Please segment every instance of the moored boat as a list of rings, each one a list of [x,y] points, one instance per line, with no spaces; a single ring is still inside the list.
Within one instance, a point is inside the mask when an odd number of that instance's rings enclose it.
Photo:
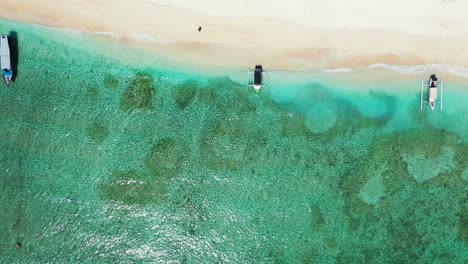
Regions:
[[[254,76],[253,87],[257,94],[258,92],[259,94],[262,84],[262,77],[263,69],[261,65],[256,65],[255,68],[254,72]]]
[[[429,86],[428,101],[431,108],[433,111],[435,108],[438,95],[437,86],[437,78],[435,74],[432,74],[429,79]]]
[[[263,69],[262,65],[256,65],[254,69],[249,69],[248,72],[248,77],[250,80],[252,72],[253,74],[253,81],[251,85],[249,80],[247,82],[247,87],[253,87],[255,92],[258,94],[258,92],[259,94],[262,87],[268,88],[267,87],[268,85],[266,84],[266,80],[264,84],[263,75],[265,74],[266,76],[267,72],[267,71]]]
[[[428,83],[424,80],[421,81],[421,86],[420,107],[422,111],[426,102],[427,103],[428,103],[431,109],[431,110],[435,110],[437,104],[440,104],[440,110],[444,109],[443,108],[443,97],[444,83],[441,79],[440,81],[435,74],[431,74]],[[427,93],[425,92],[426,90],[427,88]],[[440,87],[440,92],[439,90]]]
[[[13,71],[11,65],[10,47],[9,46],[8,37],[5,35],[1,35],[0,38],[0,68],[2,72],[3,77],[5,81],[6,85],[8,85],[11,83],[13,76]]]

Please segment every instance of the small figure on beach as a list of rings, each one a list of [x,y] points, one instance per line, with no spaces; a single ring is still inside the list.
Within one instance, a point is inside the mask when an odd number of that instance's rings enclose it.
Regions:
[[[17,250],[21,249],[22,245],[20,242],[17,242],[16,244],[16,248]]]
[[[201,32],[202,28],[200,25],[198,28],[198,32]]]

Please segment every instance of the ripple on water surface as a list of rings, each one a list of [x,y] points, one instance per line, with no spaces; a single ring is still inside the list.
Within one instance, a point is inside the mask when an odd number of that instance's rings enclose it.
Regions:
[[[9,90],[0,90],[0,165],[2,190],[0,205],[0,256],[0,262],[302,262],[330,263],[437,262],[465,263],[467,259],[466,207],[468,150],[466,143],[466,127],[462,125],[467,108],[458,103],[458,111],[451,109],[438,119],[432,112],[418,110],[417,94],[378,92],[377,88],[361,94],[362,100],[354,101],[346,91],[346,84],[337,85],[324,77],[307,80],[290,90],[279,82],[271,87],[272,98],[267,92],[258,96],[227,77],[212,78],[198,74],[154,67],[135,66],[99,54],[99,48],[86,50],[82,46],[93,47],[93,39],[67,36],[42,28],[1,21],[0,30],[5,33],[15,26],[21,52],[18,78]],[[400,120],[413,124],[401,130]],[[16,242],[23,244],[20,250],[15,249]]]

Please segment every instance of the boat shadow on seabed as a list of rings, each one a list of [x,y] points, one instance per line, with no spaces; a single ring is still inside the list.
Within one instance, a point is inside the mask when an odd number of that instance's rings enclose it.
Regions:
[[[13,83],[16,79],[19,73],[18,69],[19,57],[19,44],[18,35],[16,31],[10,31],[9,34],[9,42],[11,58],[11,67],[13,71],[12,81]]]

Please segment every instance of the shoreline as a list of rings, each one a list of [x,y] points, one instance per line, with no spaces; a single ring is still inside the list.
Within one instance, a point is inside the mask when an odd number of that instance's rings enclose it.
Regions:
[[[56,31],[56,32],[65,33],[72,37],[83,37],[89,40],[90,39],[97,43],[103,53],[117,59],[127,62],[131,62],[135,65],[160,66],[164,68],[174,68],[184,69],[188,71],[196,71],[211,76],[226,75],[227,71],[232,74],[228,77],[232,77],[238,81],[243,80],[245,75],[244,71],[249,67],[253,67],[256,63],[247,64],[225,63],[214,56],[205,57],[203,55],[193,56],[189,56],[175,52],[171,52],[175,45],[163,45],[156,47],[143,42],[138,42],[130,40],[125,37],[116,36],[101,32],[97,33],[89,32],[81,30],[58,28],[35,24],[35,25]],[[430,73],[434,73],[443,75],[445,80],[455,82],[461,84],[468,84],[468,67],[450,64],[436,64],[404,65],[388,64],[381,62],[377,62],[373,64],[358,66],[354,68],[344,67],[331,68],[309,67],[304,68],[284,67],[281,64],[268,68],[274,71],[303,75],[310,74],[325,74],[334,78],[345,80],[359,80],[355,76],[371,74],[375,80],[382,81],[395,80],[426,79]],[[127,50],[133,51],[133,57],[129,57],[121,52]],[[154,54],[156,57],[147,57],[148,54]],[[107,49],[109,45],[113,45],[114,49]],[[215,46],[219,44],[210,44]],[[198,48],[202,49],[203,45]]]
[[[64,28],[50,27],[45,25],[35,24],[34,25],[59,32],[67,34],[72,37],[83,37],[89,39],[93,39],[101,48],[101,52],[108,53],[113,57],[127,61],[129,58],[120,54],[122,50],[129,49],[134,52],[134,58],[129,60],[141,62],[146,65],[154,65],[160,58],[163,66],[174,67],[180,67],[199,71],[205,73],[210,73],[218,74],[227,71],[241,71],[261,62],[250,61],[250,64],[242,63],[238,63],[235,57],[244,52],[249,53],[253,51],[216,43],[208,43],[204,44],[196,43],[174,43],[170,44],[139,41],[135,41],[127,37],[114,35],[110,32],[90,32],[82,30]],[[415,64],[411,65],[401,64],[390,64],[385,62],[385,57],[380,61],[376,61],[372,64],[337,65],[301,64],[283,64],[276,61],[272,61],[268,68],[279,71],[298,72],[320,72],[332,75],[341,73],[348,74],[352,74],[369,71],[386,71],[410,78],[416,76],[424,76],[431,72],[442,73],[448,76],[448,79],[464,83],[468,82],[468,67],[464,67],[460,65],[436,63],[428,64]],[[235,49],[237,52],[228,61],[222,60],[223,54],[219,51],[225,49]],[[194,47],[183,54],[180,49],[187,46]],[[113,51],[105,50],[111,43],[115,47]],[[144,58],[140,57],[150,54],[157,56],[153,58]],[[206,46],[213,48],[207,51]],[[331,66],[329,69],[324,66]]]
[[[334,0],[329,3],[295,0],[303,9],[292,5],[282,13],[274,8],[286,8],[288,4],[279,2],[267,8],[262,16],[255,16],[250,9],[244,9],[240,3],[231,3],[227,9],[213,4],[211,0],[204,0],[196,4],[177,1],[154,0],[148,1],[115,0],[111,5],[104,0],[92,1],[84,0],[60,1],[44,0],[39,4],[33,0],[25,0],[20,4],[12,0],[5,0],[0,9],[0,18],[42,25],[70,32],[74,31],[96,36],[101,39],[115,39],[127,46],[162,57],[169,57],[177,64],[192,64],[196,67],[227,68],[240,69],[262,63],[270,68],[290,70],[330,70],[346,68],[362,70],[376,64],[403,65],[420,68],[424,65],[453,65],[464,70],[468,65],[468,52],[464,52],[468,44],[468,28],[462,26],[468,24],[468,19],[458,15],[460,7],[468,7],[468,3],[451,2],[443,4],[434,2],[430,5],[407,4],[402,0],[398,0],[389,7],[376,7],[374,14],[367,14],[363,8],[367,5],[375,5],[371,0],[361,0],[355,3]],[[439,14],[433,19],[434,13],[420,14],[419,8],[436,13],[441,9],[454,12],[448,19]],[[324,12],[315,12],[312,17],[301,10],[315,8]],[[412,23],[408,24],[412,11],[418,14]],[[265,0],[261,0],[253,8],[258,8]],[[203,25],[203,31],[197,32],[198,25]]]
[[[226,76],[242,85],[246,80],[246,69],[253,65],[215,64],[220,60],[214,60],[214,64],[207,64],[205,59],[201,61],[192,57],[187,58],[184,54],[170,54],[162,52],[143,42],[138,42],[105,33],[96,33],[80,30],[52,27],[44,25],[20,22],[8,20],[3,20],[7,23],[22,24],[28,27],[35,27],[46,33],[49,31],[57,35],[55,37],[65,36],[67,43],[72,45],[76,48],[91,52],[96,55],[102,55],[116,60],[128,65],[132,65],[138,68],[158,68],[162,70],[170,70],[177,69],[182,72],[193,73],[199,73],[209,77]],[[282,76],[278,79],[284,86],[283,78],[289,81],[297,82],[308,81],[322,77],[333,79],[341,83],[362,84],[362,83],[411,81],[415,81],[415,87],[419,85],[419,80],[425,80],[430,74],[434,73],[443,78],[443,80],[463,85],[468,85],[468,68],[455,65],[438,64],[416,65],[412,66],[377,63],[356,68],[334,68],[330,69],[324,68],[269,68],[276,75]]]

